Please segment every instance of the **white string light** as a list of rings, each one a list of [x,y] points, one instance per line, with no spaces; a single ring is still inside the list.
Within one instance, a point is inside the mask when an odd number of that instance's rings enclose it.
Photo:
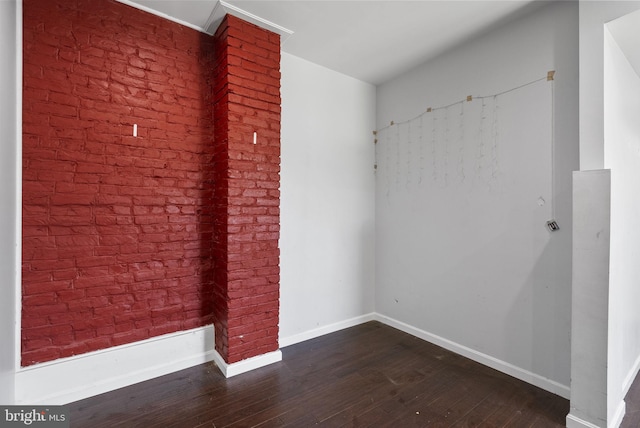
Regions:
[[[449,107],[445,108],[444,129],[445,134],[444,137],[444,162],[443,169],[444,173],[443,182],[443,186],[446,187],[448,183],[448,166],[449,148],[450,144],[449,139],[450,135],[449,120]]]
[[[462,184],[465,180],[464,163],[465,158],[464,157],[465,138],[464,127],[464,107],[465,103],[460,103],[459,124],[459,148],[458,171],[459,177]]]
[[[407,140],[408,140],[407,147],[407,180],[406,187],[409,188],[411,184],[412,179],[411,181],[412,170],[411,166],[412,152],[412,145],[411,141],[412,139],[411,130],[411,126],[412,122],[411,121],[408,123]]]
[[[400,190],[401,164],[402,153],[400,145],[406,128],[406,188],[409,189],[414,183],[414,176],[417,162],[417,185],[422,183],[426,166],[425,153],[425,143],[429,144],[433,181],[442,183],[442,187],[447,187],[451,181],[449,175],[449,157],[453,155],[455,160],[455,149],[450,148],[451,143],[457,140],[459,144],[457,152],[457,176],[462,184],[467,178],[465,155],[466,142],[465,115],[465,102],[472,102],[477,100],[481,102],[479,140],[476,150],[476,160],[475,173],[478,178],[485,177],[490,189],[500,178],[500,132],[501,108],[499,100],[501,96],[545,80],[551,81],[551,192],[550,199],[552,218],[555,218],[554,192],[555,188],[555,141],[554,105],[555,101],[553,76],[554,72],[549,72],[546,77],[534,80],[495,94],[474,96],[439,107],[430,107],[418,115],[402,122],[391,121],[390,124],[377,130],[377,140],[386,146],[375,152],[378,171],[384,174],[388,197],[390,192],[391,184],[392,161],[395,167],[395,187]],[[458,116],[458,136],[451,127],[451,109],[458,104],[460,108]],[[430,115],[430,138],[426,138],[424,118],[426,114]],[[378,161],[378,153],[384,153],[384,168]],[[415,143],[418,143],[418,160],[413,159]],[[392,158],[394,151],[390,144],[395,144],[395,163]],[[487,148],[487,132],[490,136],[491,144]],[[395,127],[395,132],[389,132]],[[412,123],[419,119],[417,124]],[[488,128],[489,119],[492,119]]]
[[[476,176],[478,179],[482,179],[483,169],[483,164],[485,161],[485,131],[484,133],[486,118],[486,101],[483,97],[481,100],[481,113],[479,135],[479,140],[480,142],[477,149],[477,153],[476,160],[477,158]]]
[[[396,126],[406,124],[419,118],[427,114],[435,112],[439,110],[445,110],[456,105],[457,104],[465,102],[471,102],[477,100],[489,99],[501,96],[544,80],[548,80],[550,77],[543,77],[518,86],[492,95],[475,96],[468,96],[466,99],[454,102],[444,106],[430,108],[416,116],[410,119],[400,122],[391,121],[390,125],[388,125],[377,130],[377,132]]]
[[[498,154],[499,127],[499,107],[497,99],[498,95],[493,96],[494,103],[493,106],[492,138],[491,157],[492,166],[491,171],[491,177],[492,181],[497,180],[499,171]]]
[[[418,183],[421,184],[422,182],[424,170],[424,152],[423,135],[424,121],[424,117],[425,116],[421,115],[419,125],[419,164],[420,162],[419,169],[419,178]]]
[[[396,189],[399,189],[400,185],[400,153],[401,155],[400,148],[400,126],[399,124],[396,128]]]
[[[386,155],[385,168],[385,172],[387,193],[386,195],[388,200],[390,193],[391,182],[391,178],[390,161],[391,155],[390,136],[389,138],[390,130],[388,129],[385,130],[386,141],[385,145],[386,149],[385,148]]]
[[[437,116],[435,112],[431,116],[432,119],[431,123],[432,127],[431,132],[431,149],[432,169],[433,181],[437,183],[438,177],[438,173],[436,151],[436,134]]]

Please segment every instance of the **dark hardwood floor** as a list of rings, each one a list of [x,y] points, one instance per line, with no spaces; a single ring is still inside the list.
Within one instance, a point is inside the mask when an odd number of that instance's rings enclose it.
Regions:
[[[284,361],[226,380],[212,362],[70,404],[71,427],[307,427],[319,425],[329,427],[564,427],[570,403],[566,400],[380,323],[371,322],[281,349]]]

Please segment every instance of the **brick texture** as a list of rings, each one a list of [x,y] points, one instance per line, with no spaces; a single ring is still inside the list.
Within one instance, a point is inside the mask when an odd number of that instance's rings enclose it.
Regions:
[[[213,253],[214,164],[212,82],[214,53],[212,37],[111,0],[24,0],[23,172],[23,241],[22,362],[25,366],[213,323],[213,275],[217,268]],[[263,197],[248,187],[246,198],[268,198],[271,188]],[[133,123],[138,125],[138,138],[132,136]]]
[[[214,253],[221,266],[214,273],[214,306],[216,338],[216,348],[229,364],[278,349],[279,297],[279,227],[280,115],[280,36],[228,15],[215,33],[214,121],[215,135],[214,167],[215,195]],[[258,139],[254,145],[254,132]]]
[[[22,362],[24,366],[132,342],[213,323],[216,330],[216,349],[230,363],[278,349],[279,273],[280,58],[279,36],[232,17],[227,17],[214,38],[111,0],[24,0],[23,173],[23,247]],[[138,137],[131,135],[137,123]],[[257,144],[253,144],[253,132],[257,132]]]

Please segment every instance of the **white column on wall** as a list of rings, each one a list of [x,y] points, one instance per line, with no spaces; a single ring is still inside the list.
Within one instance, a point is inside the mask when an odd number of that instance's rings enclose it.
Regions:
[[[573,236],[572,323],[571,350],[571,409],[566,421],[569,428],[607,427],[607,376],[608,356],[607,352],[609,307],[609,291],[610,209],[611,187],[609,170],[594,170],[592,171],[575,171],[573,178],[573,199],[574,213]]]
[[[2,122],[0,129],[0,196],[3,205],[0,214],[0,404],[13,404],[15,397],[15,374],[17,334],[16,327],[17,310],[16,299],[19,245],[18,240],[18,215],[17,211],[19,194],[18,170],[20,121],[19,83],[20,57],[19,40],[21,5],[20,0],[0,1],[0,55],[3,59],[0,63],[0,115]]]

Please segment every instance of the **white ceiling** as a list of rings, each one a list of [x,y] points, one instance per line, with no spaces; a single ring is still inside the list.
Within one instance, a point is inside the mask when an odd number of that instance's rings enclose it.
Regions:
[[[372,84],[380,84],[432,58],[457,45],[475,37],[507,20],[528,12],[545,2],[528,0],[494,1],[479,0],[455,1],[416,0],[412,1],[389,0],[383,1],[344,0],[340,1],[328,0],[226,0],[220,3],[232,8],[241,15],[250,16],[283,27],[283,51]],[[210,26],[217,0],[120,0],[188,24],[195,28],[212,31]],[[286,28],[294,33],[287,37]]]

